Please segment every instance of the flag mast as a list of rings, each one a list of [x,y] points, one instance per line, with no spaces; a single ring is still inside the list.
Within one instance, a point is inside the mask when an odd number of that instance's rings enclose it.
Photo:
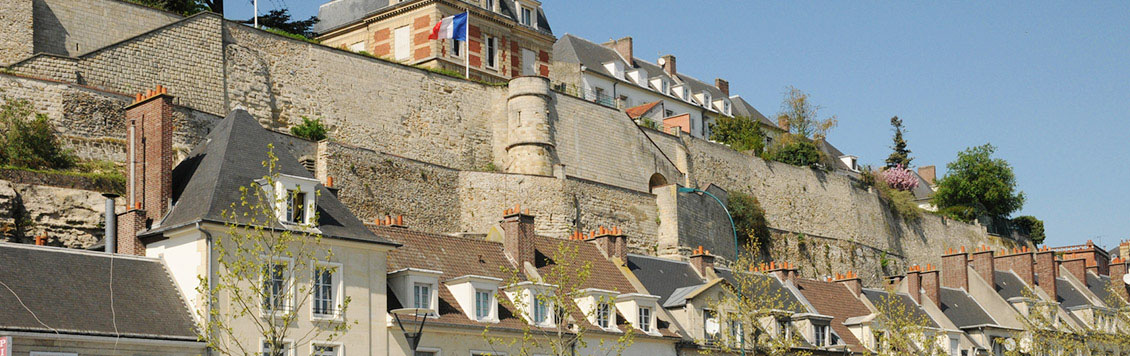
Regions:
[[[469,8],[466,12],[465,41],[466,50],[465,53],[465,78],[469,80],[470,78],[469,71],[470,73],[470,65],[469,67],[470,59],[470,39],[469,35],[470,21]]]

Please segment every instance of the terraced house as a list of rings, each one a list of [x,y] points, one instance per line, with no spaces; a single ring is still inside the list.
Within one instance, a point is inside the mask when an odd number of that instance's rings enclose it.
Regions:
[[[374,55],[406,63],[462,73],[469,63],[471,77],[488,81],[500,81],[519,76],[549,76],[554,37],[548,20],[538,0],[336,0],[321,5],[315,30],[324,44],[349,49],[356,52],[365,51]],[[468,11],[468,41],[428,39],[434,25],[442,18]]]

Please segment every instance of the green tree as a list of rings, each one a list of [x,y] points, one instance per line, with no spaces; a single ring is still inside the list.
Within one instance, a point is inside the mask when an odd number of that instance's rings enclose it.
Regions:
[[[740,192],[733,192],[728,195],[727,207],[733,217],[736,230],[740,239],[744,239],[747,245],[755,247],[764,247],[769,240],[770,232],[764,212],[757,199],[751,195]]]
[[[777,141],[766,153],[766,158],[776,161],[799,166],[807,166],[816,167],[825,162],[824,155],[819,149],[813,141],[793,134],[786,134],[780,136]]]
[[[309,313],[308,305],[314,292],[312,281],[301,276],[313,276],[317,273],[334,273],[333,268],[319,263],[333,259],[333,251],[323,245],[315,224],[301,224],[295,228],[279,228],[277,210],[288,202],[298,198],[297,193],[279,192],[264,187],[275,187],[279,177],[273,146],[269,146],[268,159],[262,163],[269,174],[240,188],[241,199],[224,210],[227,232],[215,236],[214,249],[219,267],[213,279],[201,275],[196,291],[206,298],[207,307],[198,313],[203,323],[198,336],[210,348],[222,355],[246,355],[287,356],[294,347],[306,344],[313,340],[332,341],[350,329],[353,323],[344,318],[349,307],[350,299],[347,295],[334,309],[343,318],[339,321],[331,321],[302,333],[296,330],[300,317]],[[319,221],[316,212],[310,221]],[[270,352],[261,351],[266,346]],[[250,324],[251,330],[243,329]]]
[[[0,107],[0,163],[23,168],[38,169],[67,169],[74,166],[76,159],[70,151],[63,148],[52,124],[45,114],[35,112],[30,102],[23,100],[15,100],[7,98],[0,98],[5,102]]]
[[[907,144],[903,136],[905,131],[902,120],[895,116],[891,118],[890,122],[895,132],[893,139],[893,151],[886,160],[886,168],[893,168],[900,165],[909,168],[913,158],[908,155],[912,152],[907,148]]]
[[[327,129],[318,118],[312,120],[304,116],[302,118],[303,122],[302,123],[291,128],[291,134],[298,137],[313,141],[319,141],[327,138]]]
[[[711,140],[723,143],[738,151],[745,152],[751,152],[755,154],[760,154],[764,148],[765,137],[760,128],[760,123],[750,117],[744,116],[736,116],[732,117],[720,116],[714,123],[710,124]]]
[[[304,20],[300,20],[292,19],[288,9],[287,8],[270,10],[267,14],[258,16],[258,24],[262,27],[271,28],[293,34],[300,35],[307,38],[312,38],[316,35],[313,31],[313,25],[318,22],[317,17],[312,16]],[[247,24],[251,24],[256,20],[253,18],[241,22]]]
[[[1024,216],[1020,216],[1011,220],[1023,229],[1028,231],[1028,235],[1034,244],[1038,245],[1042,244],[1045,239],[1044,222],[1033,216]]]
[[[828,131],[836,126],[838,122],[835,116],[822,119],[818,118],[820,106],[812,104],[807,93],[790,86],[782,102],[781,112],[777,116],[778,123],[782,123],[787,127],[782,127],[791,133],[807,139],[821,139],[827,136]]]
[[[874,352],[868,351],[864,353],[882,356],[915,355],[943,356],[947,354],[946,350],[936,341],[940,330],[930,328],[930,321],[925,313],[914,310],[914,306],[906,303],[893,290],[889,290],[873,304],[876,309],[877,319],[879,332],[876,333],[876,343]]]
[[[937,190],[933,198],[934,204],[945,214],[960,220],[971,221],[979,216],[988,216],[996,218],[1003,218],[1020,209],[1025,201],[1025,194],[1017,189],[1015,176],[1011,167],[1007,161],[992,156],[996,148],[989,143],[981,146],[971,147],[959,153],[957,159],[947,165],[947,174],[938,181]]]
[[[135,3],[165,10],[188,16],[205,11],[210,11],[221,15],[224,13],[223,6],[223,0],[129,0]]]

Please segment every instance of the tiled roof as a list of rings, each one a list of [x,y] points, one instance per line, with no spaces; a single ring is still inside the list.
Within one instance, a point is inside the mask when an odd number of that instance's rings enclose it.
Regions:
[[[649,103],[629,108],[625,110],[629,117],[635,119],[645,115],[646,113],[650,111],[656,106],[662,102],[660,101],[656,101]]]
[[[388,271],[406,268],[416,268],[441,271],[440,284],[457,277],[468,275],[475,275],[502,279],[504,286],[515,279],[509,271],[516,268],[505,255],[502,243],[479,239],[426,233],[398,227],[370,226],[373,233],[403,245],[388,254]],[[614,264],[603,256],[594,244],[582,241],[555,239],[538,235],[534,241],[537,254],[552,258],[560,243],[577,248],[577,261],[592,261],[589,280],[577,289],[591,288],[615,291],[621,293],[634,293],[638,292]],[[503,303],[498,304],[500,323],[488,324],[469,319],[449,290],[444,287],[439,287],[438,323],[445,324],[520,330],[525,326],[518,317],[519,313]],[[660,320],[657,326],[664,337],[678,337],[668,321]],[[598,330],[594,325],[588,324],[583,315],[573,315],[575,319],[585,323],[590,330]],[[539,268],[539,272],[547,272],[552,267],[544,266]],[[390,309],[394,308],[395,297],[390,296]],[[621,324],[621,330],[628,325]]]
[[[1086,274],[1086,282],[1087,288],[1101,300],[1105,303],[1110,297],[1110,291],[1108,287],[1110,283],[1110,277],[1105,275],[1098,275],[1093,272],[1089,271]]]
[[[804,303],[789,289],[784,286],[776,277],[765,274],[756,273],[748,276],[753,279],[760,279],[761,281],[748,283],[754,286],[763,287],[767,287],[763,290],[757,291],[759,296],[768,296],[775,299],[779,298],[780,306],[783,309],[795,313],[804,313],[809,312]],[[716,268],[716,273],[722,278],[736,284],[732,271],[725,268]]]
[[[1080,291],[1076,289],[1073,285],[1064,278],[1061,277],[1056,279],[1056,300],[1064,308],[1070,308],[1092,304],[1088,298]]]
[[[1017,297],[1023,297],[1025,286],[1018,276],[1010,271],[995,270],[994,273],[995,284],[994,288],[1001,297],[1006,300]]]
[[[980,325],[995,325],[996,323],[987,313],[969,294],[962,290],[940,287],[941,310],[957,327],[966,327]]]
[[[843,323],[848,318],[863,316],[871,314],[870,310],[843,284],[836,282],[828,282],[804,279],[797,279],[796,284],[799,290],[805,298],[820,314],[832,316],[831,327],[852,351],[862,351],[863,347],[860,342]]]
[[[0,274],[0,330],[45,333],[75,334],[187,341],[196,341],[195,321],[161,260],[119,255],[113,258],[109,254],[67,249],[0,243],[0,259],[3,263]]]
[[[864,289],[863,293],[871,303],[881,310],[897,311],[902,310],[908,311],[914,319],[926,321],[928,327],[939,328],[938,324],[925,312],[925,310],[908,295],[904,293],[896,293],[892,295],[885,291],[870,289]]]
[[[702,285],[706,282],[697,274],[689,264],[685,262],[640,255],[629,254],[627,264],[628,268],[643,285],[650,294],[659,296],[661,305],[667,302],[677,289],[690,286]]]

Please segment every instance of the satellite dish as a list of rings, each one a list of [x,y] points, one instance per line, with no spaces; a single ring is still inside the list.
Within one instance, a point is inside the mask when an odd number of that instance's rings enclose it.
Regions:
[[[662,58],[657,59],[657,64],[661,66],[665,65],[666,59],[661,57]]]
[[[1122,279],[1125,284],[1130,285],[1130,274],[1124,274]]]
[[[1007,338],[1003,343],[1007,351],[1015,351],[1017,345],[1015,339],[1011,338]]]

